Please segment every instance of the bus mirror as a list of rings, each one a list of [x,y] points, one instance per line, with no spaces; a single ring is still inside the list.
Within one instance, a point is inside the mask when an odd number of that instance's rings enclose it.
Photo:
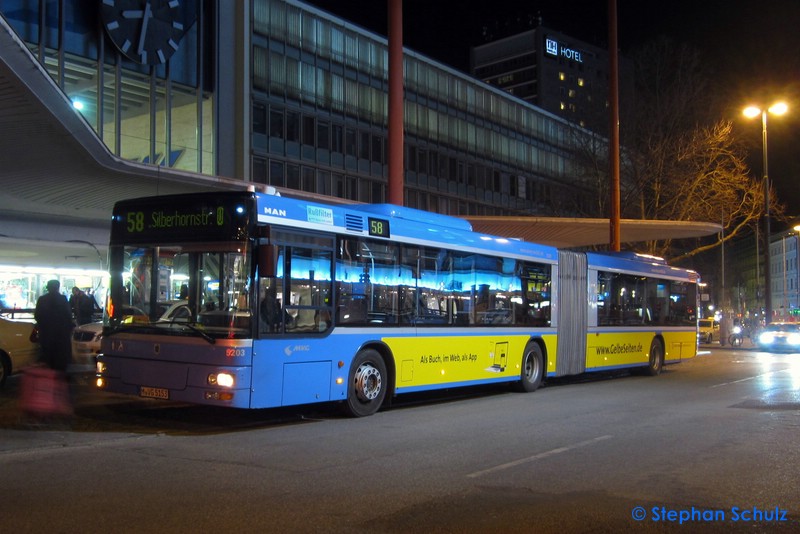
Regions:
[[[258,254],[258,266],[259,276],[263,278],[268,277],[275,277],[277,274],[276,261],[278,256],[275,245],[265,244],[259,245]]]

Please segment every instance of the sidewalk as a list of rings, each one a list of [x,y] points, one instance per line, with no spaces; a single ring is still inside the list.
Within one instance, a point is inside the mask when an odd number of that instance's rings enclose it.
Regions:
[[[142,435],[125,431],[109,432],[107,421],[110,416],[103,413],[108,405],[126,400],[115,396],[98,394],[88,383],[71,385],[74,415],[48,418],[33,418],[23,413],[19,406],[19,391],[20,375],[14,375],[8,378],[4,389],[0,390],[0,455],[21,453],[27,451],[82,446],[107,440]]]

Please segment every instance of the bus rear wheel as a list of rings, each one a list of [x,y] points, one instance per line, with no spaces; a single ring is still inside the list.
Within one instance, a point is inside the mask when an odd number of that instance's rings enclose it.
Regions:
[[[542,382],[544,373],[544,358],[539,344],[535,342],[529,342],[526,346],[523,354],[520,380],[517,384],[517,390],[524,392],[532,392],[539,388]]]
[[[346,413],[354,417],[362,417],[371,415],[378,411],[384,401],[388,384],[387,370],[384,360],[378,352],[372,349],[365,349],[358,354],[352,364],[345,407]]]
[[[658,339],[654,339],[651,344],[649,355],[649,361],[645,373],[651,376],[656,376],[660,374],[663,368],[664,358],[664,349],[662,343]]]

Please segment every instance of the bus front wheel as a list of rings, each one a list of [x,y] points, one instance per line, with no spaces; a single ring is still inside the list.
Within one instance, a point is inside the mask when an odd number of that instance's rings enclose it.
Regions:
[[[532,392],[539,388],[542,382],[544,373],[544,358],[540,346],[535,342],[529,342],[525,349],[522,360],[522,368],[519,382],[517,384],[519,390],[523,392]]]
[[[362,417],[371,415],[378,411],[384,401],[388,384],[387,370],[384,360],[378,352],[372,349],[367,349],[360,352],[356,357],[351,367],[347,398],[345,405],[346,412],[353,417]]]

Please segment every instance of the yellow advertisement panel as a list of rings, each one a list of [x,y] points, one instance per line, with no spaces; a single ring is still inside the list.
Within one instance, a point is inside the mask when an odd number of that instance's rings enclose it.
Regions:
[[[383,342],[391,349],[397,371],[396,390],[413,389],[433,385],[457,384],[462,385],[469,382],[482,383],[502,378],[509,379],[520,377],[522,356],[526,345],[530,339],[528,335],[470,336],[442,336],[383,338]],[[554,345],[556,336],[545,336]]]
[[[600,332],[587,334],[587,346],[586,369],[607,368],[613,368],[638,364],[646,364],[649,360],[650,347],[657,334],[652,331],[644,331],[622,332]],[[664,362],[669,362],[691,358],[695,356],[697,343],[695,330],[687,331],[665,332],[661,333],[664,343]]]

